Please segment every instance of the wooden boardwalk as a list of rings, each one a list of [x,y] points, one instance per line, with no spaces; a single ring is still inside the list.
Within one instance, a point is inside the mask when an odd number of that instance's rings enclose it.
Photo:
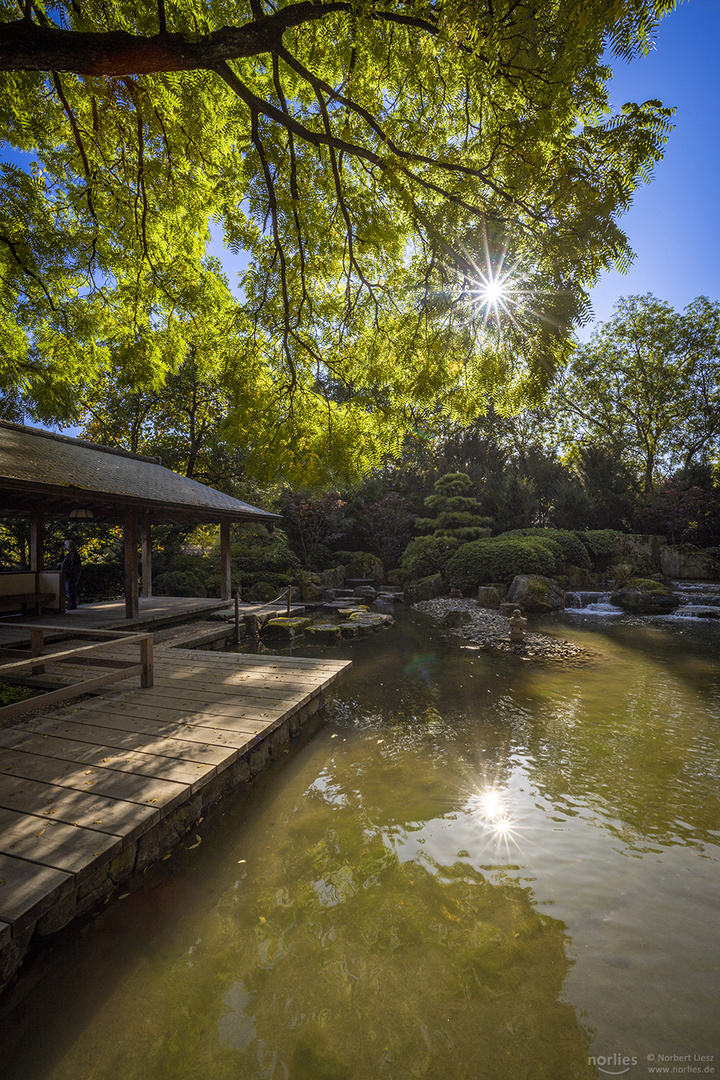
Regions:
[[[209,652],[159,647],[155,654],[155,685],[141,690],[135,679],[117,683],[111,691],[41,715],[0,732],[0,982],[18,965],[34,933],[50,934],[115,891],[122,879],[143,868],[183,839],[188,828],[220,796],[256,774],[322,702],[325,690],[351,665],[346,661]],[[122,645],[112,652],[124,659]]]

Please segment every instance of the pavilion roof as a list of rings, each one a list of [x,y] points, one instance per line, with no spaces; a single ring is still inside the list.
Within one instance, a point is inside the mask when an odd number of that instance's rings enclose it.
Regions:
[[[88,508],[96,518],[113,519],[125,507],[132,506],[147,513],[154,522],[177,523],[253,520],[268,524],[280,520],[279,515],[272,514],[177,473],[161,465],[159,460],[56,433],[0,420],[0,513],[26,513],[39,503],[46,514],[68,514],[71,509]]]

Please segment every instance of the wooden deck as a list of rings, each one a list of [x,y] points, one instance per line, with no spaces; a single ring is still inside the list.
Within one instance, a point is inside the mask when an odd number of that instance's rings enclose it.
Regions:
[[[154,687],[140,690],[135,679],[116,684],[114,690],[41,715],[0,732],[0,982],[17,966],[33,934],[51,933],[117,890],[120,882],[184,840],[186,831],[218,797],[256,774],[322,702],[325,690],[351,665],[346,661],[204,652],[161,647],[156,650]]]
[[[21,621],[31,626],[33,622],[56,625],[60,629],[68,631],[76,627],[91,629],[148,629],[163,623],[184,622],[226,609],[234,609],[234,600],[221,600],[217,598],[159,597],[141,597],[139,601],[139,613],[137,619],[129,620],[125,618],[125,603],[121,600],[100,602],[80,605],[76,610],[68,611],[61,615],[45,612],[40,616],[27,616],[21,619],[17,616],[8,616],[7,621]],[[274,604],[240,603],[241,616],[271,609],[275,614],[284,614],[286,606],[285,601]],[[0,637],[4,620],[0,617]]]

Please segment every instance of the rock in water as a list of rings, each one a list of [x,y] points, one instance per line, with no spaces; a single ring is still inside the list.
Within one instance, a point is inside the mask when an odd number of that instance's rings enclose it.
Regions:
[[[621,607],[626,611],[637,615],[669,614],[679,606],[679,598],[666,586],[654,580],[637,578],[630,580],[621,588],[611,594],[611,602]]]
[[[508,601],[529,612],[549,612],[564,608],[564,592],[554,580],[540,575],[518,575],[513,580],[508,593]]]

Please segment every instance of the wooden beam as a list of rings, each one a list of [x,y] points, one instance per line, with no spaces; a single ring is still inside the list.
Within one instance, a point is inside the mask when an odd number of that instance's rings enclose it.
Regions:
[[[148,519],[144,518],[142,524],[142,546],[141,555],[142,577],[142,595],[145,597],[152,597],[152,545],[151,526]]]
[[[229,520],[222,520],[220,527],[220,567],[221,589],[221,599],[226,600],[231,600],[231,573],[230,550],[230,524]]]
[[[124,584],[126,615],[126,619],[137,619],[139,612],[137,550],[137,516],[134,508],[128,507],[125,511],[123,529],[124,555]]]
[[[38,506],[34,506],[32,510],[30,521],[30,570],[37,573],[44,570],[44,519],[42,509]]]

